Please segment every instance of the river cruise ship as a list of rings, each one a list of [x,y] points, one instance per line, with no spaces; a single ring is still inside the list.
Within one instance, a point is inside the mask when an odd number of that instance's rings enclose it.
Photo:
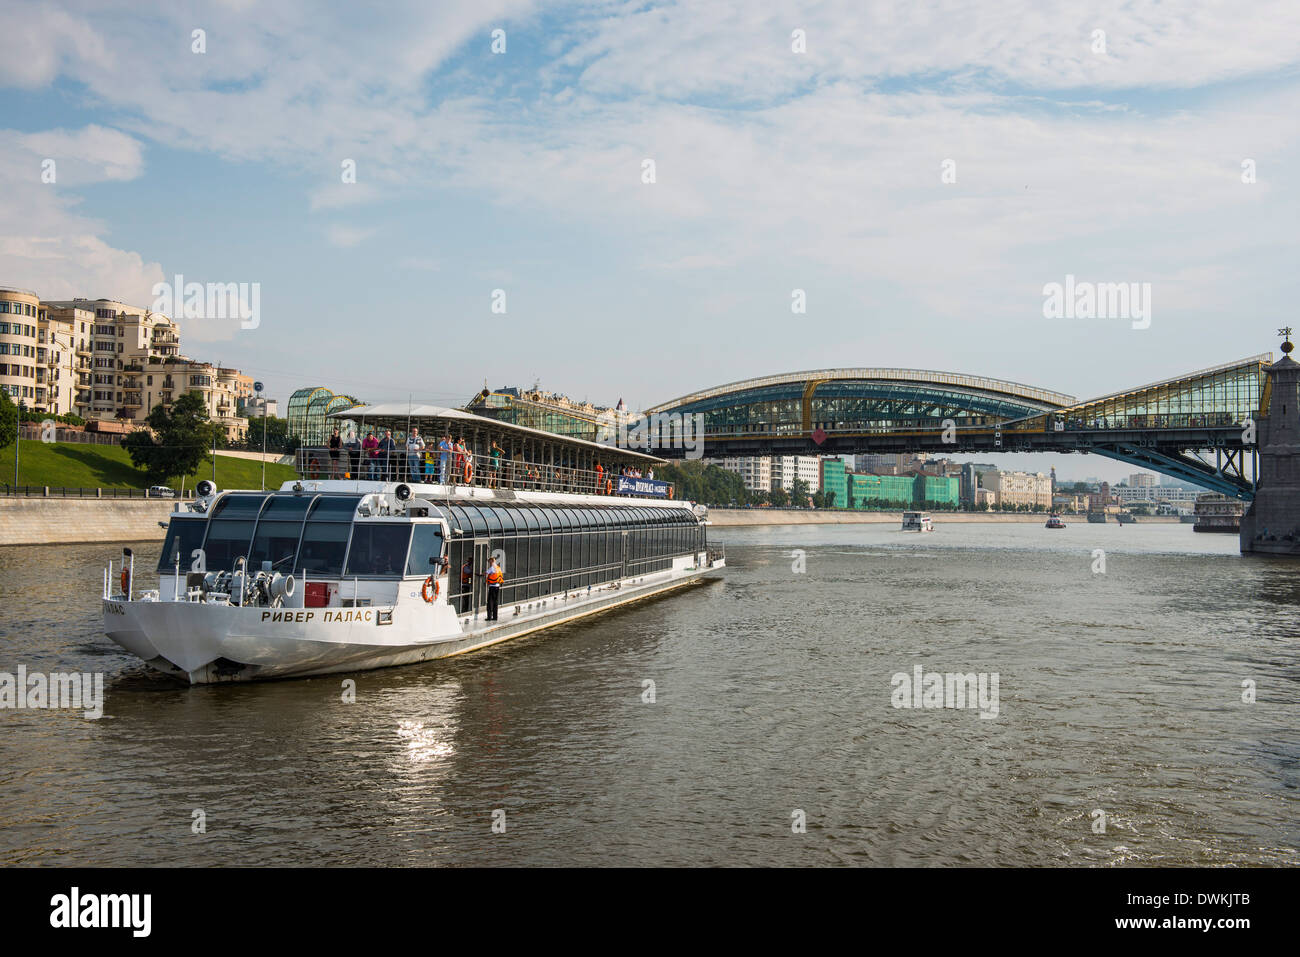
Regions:
[[[726,566],[722,550],[707,543],[707,509],[674,498],[672,485],[648,477],[662,458],[518,426],[450,409],[373,406],[348,411],[345,426],[396,438],[378,454],[316,444],[297,453],[299,477],[274,491],[220,489],[201,482],[195,500],[176,503],[157,565],[147,579],[128,548],[121,566],[105,570],[103,604],[104,630],[112,640],[159,671],[194,684],[318,675],[421,662],[468,652],[697,582]],[[436,444],[449,433],[466,451],[440,453]],[[420,449],[417,434],[431,437],[432,455]],[[493,596],[488,590],[498,568],[502,578]]]
[[[1197,496],[1194,506],[1194,532],[1228,533],[1239,534],[1242,515],[1247,507],[1245,502],[1217,493],[1204,493]]]

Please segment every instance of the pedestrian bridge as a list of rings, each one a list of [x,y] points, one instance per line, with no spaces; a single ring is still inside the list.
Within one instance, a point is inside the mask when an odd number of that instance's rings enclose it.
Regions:
[[[1091,452],[1190,481],[1220,492],[1248,499],[1254,491],[1244,463],[1255,452],[1248,423],[1267,413],[1270,398],[1266,372],[1273,355],[1266,353],[1083,401],[1071,395],[999,379],[925,370],[879,368],[842,368],[791,373],[735,382],[686,395],[645,410],[662,424],[650,435],[654,453],[671,459],[685,453],[666,431],[674,413],[703,415],[705,455],[711,458],[735,455],[884,453]]]

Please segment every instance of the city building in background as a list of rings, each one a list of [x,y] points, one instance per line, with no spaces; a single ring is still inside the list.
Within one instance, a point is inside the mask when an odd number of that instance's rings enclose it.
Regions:
[[[260,418],[264,416],[276,418],[279,414],[278,400],[268,398],[260,396],[251,396],[246,398],[241,402],[240,413],[249,418]]]
[[[16,404],[20,402],[30,408],[34,405],[37,394],[39,299],[35,292],[19,288],[0,286],[0,387]]]
[[[810,494],[820,490],[821,475],[820,458],[816,456],[783,455],[771,457],[771,483],[773,487],[778,487],[792,493],[796,479],[804,482]]]
[[[772,488],[772,458],[768,456],[748,456],[746,457],[726,457],[714,463],[723,469],[739,475],[745,488],[750,491],[770,492]]]
[[[537,389],[523,390],[513,387],[503,387],[494,391],[486,388],[466,404],[465,411],[512,424],[588,441],[603,441],[607,439],[609,428],[627,420],[629,413],[621,398],[615,407],[602,407],[586,401],[580,402],[558,393]]]
[[[862,473],[849,470],[843,458],[824,458],[820,464],[820,488],[827,497],[828,507],[863,509],[924,505],[957,507],[960,502],[960,477],[934,475],[921,472],[905,475]],[[889,462],[884,465],[890,468],[897,467],[895,463]]]
[[[965,507],[970,508],[975,506],[977,500],[976,491],[980,488],[975,463],[968,462],[961,465],[959,480],[959,501]]]
[[[247,431],[247,420],[238,414],[241,403],[253,393],[251,378],[234,369],[192,359],[181,354],[179,324],[162,314],[111,299],[40,300],[34,291],[0,286],[0,387],[16,402],[39,414],[79,416],[105,431],[126,432],[143,425],[156,404],[167,406],[181,394],[194,390],[202,396],[210,418],[223,429],[228,440],[239,441]]]
[[[1052,481],[1045,473],[1030,473],[1015,471],[998,471],[985,472],[982,477],[982,485],[995,494],[999,508],[1022,506],[1050,508],[1052,504]]]

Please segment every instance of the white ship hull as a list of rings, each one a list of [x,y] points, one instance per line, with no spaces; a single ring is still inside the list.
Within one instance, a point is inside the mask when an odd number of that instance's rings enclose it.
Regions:
[[[447,603],[426,604],[416,592],[401,596],[395,605],[361,607],[273,608],[183,601],[125,601],[119,596],[103,600],[105,631],[113,641],[158,671],[197,684],[275,679],[374,669],[420,662],[461,654],[691,584],[725,565],[719,558],[710,566],[680,567],[517,604],[501,605],[499,621],[488,622],[479,616],[458,616]]]

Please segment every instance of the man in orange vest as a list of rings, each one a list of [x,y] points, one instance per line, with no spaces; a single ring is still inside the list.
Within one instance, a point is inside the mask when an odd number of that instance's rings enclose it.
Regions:
[[[473,569],[472,558],[467,557],[462,565],[460,573],[461,591],[461,604],[460,613],[467,614],[471,611]]]
[[[487,589],[487,621],[498,621],[498,605],[501,588],[504,578],[503,572],[495,557],[491,557],[486,571]]]

